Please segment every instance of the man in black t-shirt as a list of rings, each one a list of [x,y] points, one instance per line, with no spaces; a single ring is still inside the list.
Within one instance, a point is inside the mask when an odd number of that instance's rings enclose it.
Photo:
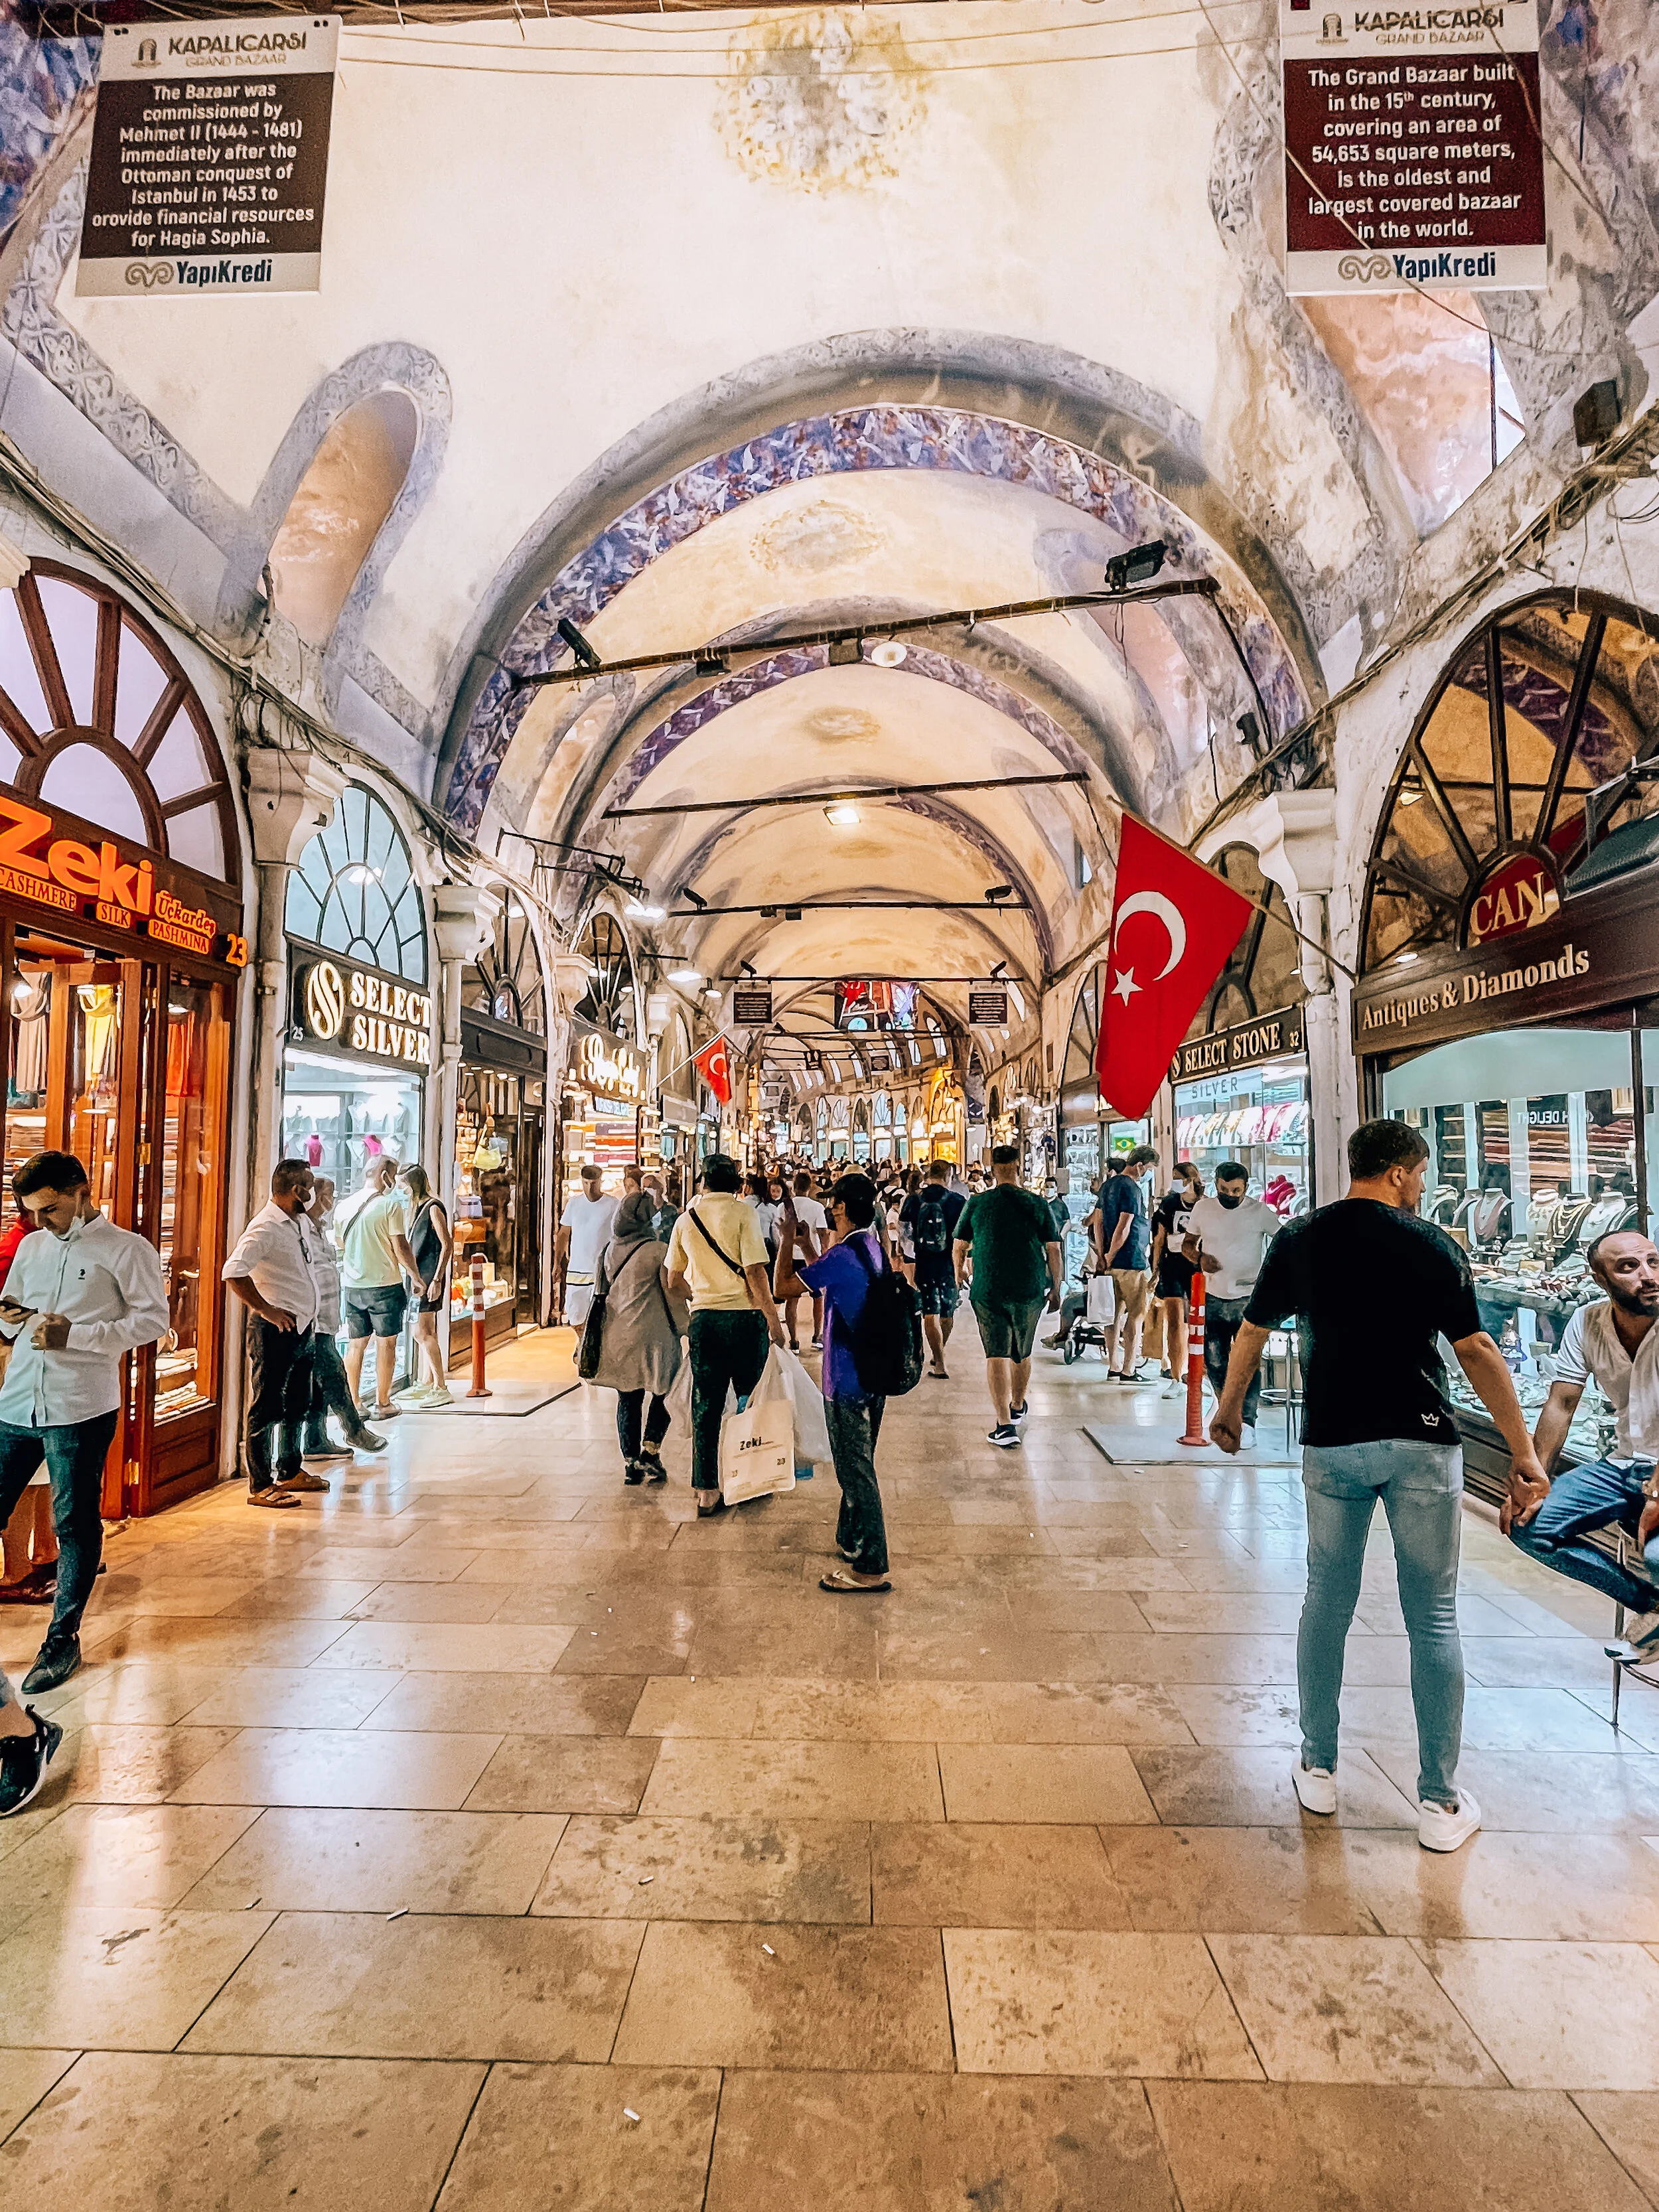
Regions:
[[[909,1232],[915,1253],[915,1282],[921,1308],[924,1330],[930,1356],[928,1373],[935,1378],[948,1379],[945,1357],[959,1300],[951,1249],[957,1223],[967,1203],[965,1197],[949,1188],[951,1164],[940,1158],[932,1161],[923,1188],[905,1200],[899,1219]]]
[[[1334,1814],[1340,1701],[1346,1641],[1359,1592],[1367,1534],[1378,1497],[1388,1514],[1412,1656],[1412,1686],[1419,1739],[1419,1841],[1431,1850],[1454,1850],[1477,1831],[1481,1815],[1471,1793],[1456,1786],[1465,1677],[1455,1602],[1462,1488],[1462,1455],[1437,1341],[1444,1334],[1525,1476],[1538,1472],[1534,1449],[1507,1368],[1479,1316],[1467,1257],[1444,1232],[1417,1218],[1429,1147],[1405,1121],[1381,1120],[1365,1123],[1348,1139],[1350,1187],[1346,1198],[1280,1230],[1268,1249],[1235,1343],[1210,1437],[1226,1453],[1238,1450],[1245,1396],[1270,1331],[1299,1314],[1311,1328],[1312,1355],[1306,1378],[1303,1470],[1308,1515],[1308,1588],[1299,1627],[1297,1656],[1303,1747],[1292,1776],[1300,1803],[1310,1813]]]

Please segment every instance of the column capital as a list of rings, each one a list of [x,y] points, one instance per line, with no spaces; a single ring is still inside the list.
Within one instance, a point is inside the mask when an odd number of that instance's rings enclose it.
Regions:
[[[251,836],[256,861],[262,865],[291,866],[317,829],[326,826],[349,777],[319,755],[306,750],[251,745],[243,755]]]
[[[433,886],[430,894],[440,958],[447,964],[462,964],[472,959],[489,940],[503,902],[501,893],[495,887],[461,882],[447,882]]]

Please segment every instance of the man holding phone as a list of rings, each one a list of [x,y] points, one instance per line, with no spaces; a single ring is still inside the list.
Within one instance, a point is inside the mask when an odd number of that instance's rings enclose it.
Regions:
[[[101,1558],[100,1491],[104,1465],[118,1423],[122,1396],[121,1362],[125,1354],[161,1338],[171,1323],[161,1257],[149,1240],[113,1226],[91,1200],[85,1166],[70,1153],[47,1152],[34,1155],[16,1172],[12,1187],[21,1206],[47,1234],[23,1239],[0,1300],[0,1331],[15,1345],[0,1392],[0,1523],[7,1518],[44,1458],[50,1475],[60,1555],[54,1613],[45,1641],[22,1686],[25,1694],[47,1692],[70,1678],[82,1664],[78,1628]]]

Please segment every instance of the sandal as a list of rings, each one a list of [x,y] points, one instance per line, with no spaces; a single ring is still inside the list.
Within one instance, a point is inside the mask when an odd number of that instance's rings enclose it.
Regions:
[[[700,1497],[698,1505],[698,1518],[702,1519],[716,1517],[728,1510],[724,1498],[718,1498],[711,1504],[705,1504]]]
[[[266,1509],[288,1509],[297,1508],[300,1503],[299,1497],[273,1486],[261,1491],[249,1492],[246,1500],[246,1504]]]
[[[832,1594],[879,1594],[892,1590],[890,1580],[884,1577],[878,1582],[858,1581],[842,1569],[835,1569],[820,1577],[819,1588]]]

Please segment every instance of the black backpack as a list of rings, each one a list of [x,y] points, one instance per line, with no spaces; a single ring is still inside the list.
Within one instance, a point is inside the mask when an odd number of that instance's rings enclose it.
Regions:
[[[850,1334],[850,1347],[860,1385],[871,1396],[890,1397],[909,1393],[920,1381],[923,1364],[923,1334],[920,1297],[912,1285],[884,1261],[879,1272],[873,1267],[861,1235],[850,1241],[852,1246],[869,1279],[865,1302]]]
[[[947,1214],[942,1200],[921,1198],[918,1203],[913,1234],[916,1252],[941,1256],[949,1251],[951,1241]]]

